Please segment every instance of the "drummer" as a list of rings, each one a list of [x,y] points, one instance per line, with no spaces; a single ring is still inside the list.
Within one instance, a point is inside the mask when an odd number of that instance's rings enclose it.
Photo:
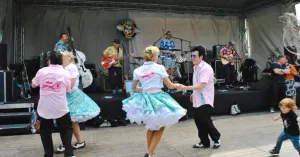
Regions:
[[[168,31],[164,34],[166,35],[166,39],[162,40],[160,44],[160,48],[161,50],[162,56],[169,58],[175,57],[175,52],[169,51],[175,48],[174,41],[171,40],[172,36],[171,32],[169,31]]]

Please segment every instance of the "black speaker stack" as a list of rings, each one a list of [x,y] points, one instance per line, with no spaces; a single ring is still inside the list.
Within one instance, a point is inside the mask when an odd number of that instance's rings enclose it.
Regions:
[[[220,52],[222,48],[226,47],[226,45],[214,45],[212,49],[212,53],[213,59],[211,61],[211,65],[214,70],[216,79],[225,79],[226,75],[226,70],[222,63],[220,59],[221,59],[219,55]]]
[[[0,57],[1,55],[0,60],[0,70],[7,70],[7,44],[4,44],[0,43]]]

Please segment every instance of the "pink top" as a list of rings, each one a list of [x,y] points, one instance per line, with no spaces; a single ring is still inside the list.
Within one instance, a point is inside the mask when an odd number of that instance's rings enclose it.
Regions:
[[[193,82],[194,86],[196,84],[204,83],[206,84],[202,90],[194,90],[193,93],[193,107],[197,108],[201,106],[201,105],[208,104],[212,106],[213,108],[214,98],[214,73],[212,68],[210,65],[203,61],[201,61],[199,65],[195,65],[194,67]]]
[[[71,77],[68,71],[64,70],[63,66],[57,65],[50,65],[49,67],[45,67],[39,70],[34,78],[33,77],[32,84],[33,84],[37,86],[40,86],[40,97],[38,105],[37,111],[39,115],[40,116],[46,119],[56,119],[61,117],[67,113],[69,112],[69,110],[67,104],[67,100],[66,93],[71,91]]]

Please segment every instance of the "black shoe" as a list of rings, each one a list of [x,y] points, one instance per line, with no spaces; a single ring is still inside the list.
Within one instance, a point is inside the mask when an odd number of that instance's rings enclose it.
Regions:
[[[56,150],[54,153],[57,154],[61,154],[65,152],[65,149],[63,145],[61,144]]]
[[[198,143],[194,145],[193,144],[193,148],[209,148],[209,146],[204,146],[201,142],[199,143]]]
[[[280,152],[278,148],[274,147],[276,148],[274,148],[268,152],[271,154],[279,154],[279,152]]]
[[[218,149],[221,145],[221,143],[219,139],[216,143],[215,141],[213,148],[215,149]]]

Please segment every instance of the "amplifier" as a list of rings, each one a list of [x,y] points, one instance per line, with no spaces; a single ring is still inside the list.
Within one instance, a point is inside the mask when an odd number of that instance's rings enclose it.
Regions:
[[[8,70],[1,70],[0,73],[0,104],[3,104],[8,102],[9,101],[13,101],[14,97],[14,80],[13,82],[14,71]]]
[[[105,74],[101,74],[100,77],[100,84],[101,86],[103,91],[112,91],[110,83],[108,77],[109,76]]]
[[[213,68],[215,72],[215,75],[216,79],[225,79],[226,77],[226,71],[225,67],[222,63],[221,60],[215,60],[214,68]]]

